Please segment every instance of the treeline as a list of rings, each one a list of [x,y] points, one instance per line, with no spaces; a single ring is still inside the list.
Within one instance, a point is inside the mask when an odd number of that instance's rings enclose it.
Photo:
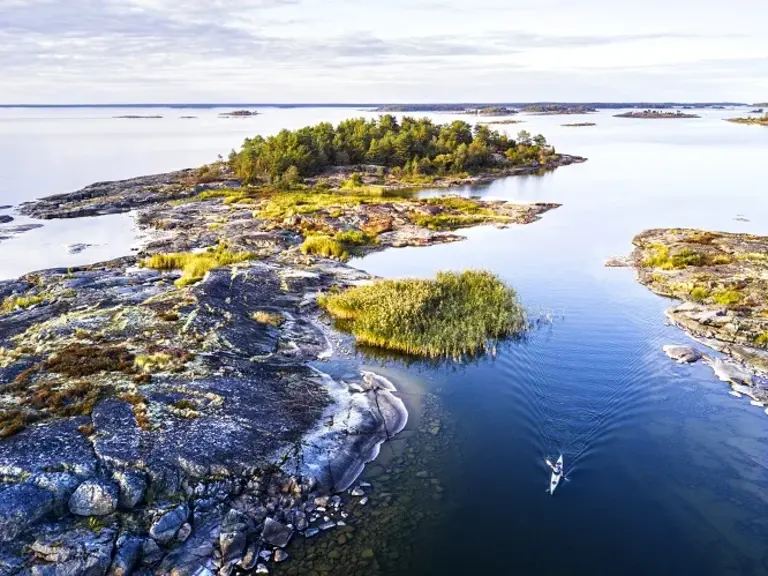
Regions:
[[[499,165],[528,165],[545,162],[555,154],[542,135],[532,136],[523,130],[515,140],[481,125],[473,127],[462,121],[437,125],[427,118],[417,119],[406,117],[399,121],[393,115],[384,115],[375,120],[357,119],[344,120],[335,127],[329,123],[323,123],[293,131],[284,130],[274,136],[247,138],[240,151],[231,153],[229,161],[237,176],[247,183],[255,183],[260,181],[294,183],[301,178],[318,175],[330,167],[370,164],[392,168],[410,174],[437,175],[476,171]]]

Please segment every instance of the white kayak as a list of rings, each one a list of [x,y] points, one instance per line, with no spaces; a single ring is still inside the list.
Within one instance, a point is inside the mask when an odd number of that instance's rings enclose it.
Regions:
[[[563,475],[564,474],[557,474],[553,471],[551,475],[550,486],[549,490],[550,494],[554,494],[554,492],[558,485]],[[560,455],[557,461],[557,465],[559,465],[561,470],[563,469],[563,457],[564,456]],[[550,467],[554,468],[554,466],[547,460]]]

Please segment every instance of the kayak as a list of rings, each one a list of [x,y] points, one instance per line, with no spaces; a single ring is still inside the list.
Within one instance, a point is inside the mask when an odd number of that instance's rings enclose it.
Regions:
[[[557,474],[553,471],[551,475],[550,486],[549,490],[550,494],[554,494],[554,492],[558,485],[563,474]],[[562,470],[563,464],[563,457],[564,456],[560,455],[558,461],[557,459],[557,464],[559,464]],[[554,466],[547,460],[547,463],[552,467]]]

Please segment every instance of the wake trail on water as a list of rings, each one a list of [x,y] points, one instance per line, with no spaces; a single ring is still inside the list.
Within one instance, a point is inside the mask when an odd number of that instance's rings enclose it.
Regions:
[[[522,415],[533,436],[537,439],[541,464],[547,458],[555,458],[562,453],[565,460],[566,475],[572,473],[590,456],[600,451],[601,447],[615,440],[618,432],[632,422],[639,412],[643,403],[640,398],[647,390],[641,381],[640,373],[646,368],[647,360],[630,349],[608,351],[604,349],[590,350],[577,344],[567,357],[576,359],[573,366],[562,368],[563,359],[546,348],[533,347],[513,360],[516,365],[509,370],[523,370],[527,375],[526,381],[517,392]],[[615,371],[617,356],[623,356],[626,351],[626,361]],[[553,377],[552,366],[561,367],[556,372],[559,376]]]

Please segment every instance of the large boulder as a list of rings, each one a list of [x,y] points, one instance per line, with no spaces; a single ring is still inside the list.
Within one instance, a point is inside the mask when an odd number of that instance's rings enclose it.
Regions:
[[[150,527],[150,536],[156,541],[161,544],[165,544],[169,542],[174,538],[181,527],[187,520],[189,513],[189,508],[185,503],[160,516]]]
[[[80,516],[103,516],[111,514],[116,510],[118,502],[118,488],[111,482],[100,480],[89,480],[80,484],[71,497],[69,501],[69,508],[71,513]]]
[[[29,484],[11,485],[0,493],[0,542],[12,541],[23,531],[43,518],[54,510],[54,498],[51,492],[43,488]]]

